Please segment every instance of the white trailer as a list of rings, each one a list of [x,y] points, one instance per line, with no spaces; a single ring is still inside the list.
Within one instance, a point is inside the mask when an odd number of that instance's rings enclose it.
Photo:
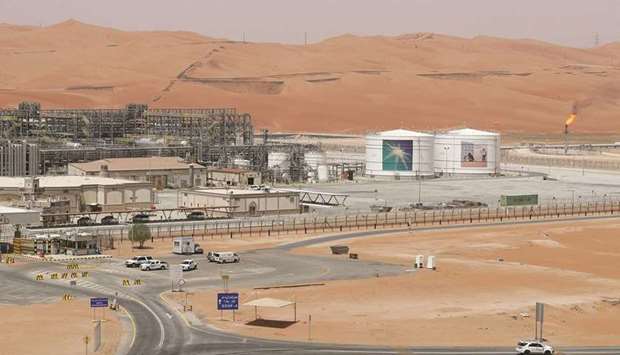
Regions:
[[[173,250],[172,250],[174,254],[194,254],[195,252],[196,246],[194,242],[193,237],[176,237],[173,241]]]

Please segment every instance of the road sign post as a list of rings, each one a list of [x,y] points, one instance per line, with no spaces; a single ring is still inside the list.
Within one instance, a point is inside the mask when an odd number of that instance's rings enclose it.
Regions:
[[[182,286],[184,285],[185,281],[183,278],[183,273],[182,266],[180,265],[170,266],[171,289],[172,292],[181,292],[182,290]]]
[[[536,306],[536,316],[535,320],[536,324],[535,335],[535,339],[542,341],[543,337],[543,333],[544,313],[544,303],[538,303],[537,301]]]
[[[239,293],[225,292],[227,293],[217,293],[217,306],[219,311],[220,309],[221,321],[223,318],[223,310],[233,310],[233,320],[234,322],[235,312],[239,307]]]

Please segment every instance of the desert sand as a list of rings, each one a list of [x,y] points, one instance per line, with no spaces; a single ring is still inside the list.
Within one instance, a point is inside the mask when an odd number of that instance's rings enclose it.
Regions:
[[[13,305],[0,305],[1,318],[0,325],[0,331],[3,335],[3,341],[0,347],[0,354],[16,354],[27,355],[31,354],[68,355],[81,355],[85,353],[84,336],[90,336],[90,343],[88,353],[93,353],[92,342],[93,328],[92,316],[87,299],[76,299],[68,302],[62,301],[53,304]],[[122,329],[118,318],[112,311],[106,311],[106,322],[102,323],[102,346],[96,354],[115,355],[120,340]]]
[[[202,247],[205,253],[209,251],[228,251],[239,252],[274,247],[278,245],[325,236],[328,234],[320,233],[312,233],[308,234],[298,233],[287,233],[279,234],[275,233],[269,237],[264,233],[259,236],[256,232],[252,235],[246,234],[241,237],[237,234],[233,239],[226,236],[208,236],[204,237],[200,236],[195,237],[194,241]],[[138,248],[138,243],[133,244],[127,240],[115,242],[114,249],[107,249],[103,252],[114,257],[127,258],[137,255],[151,255],[155,257],[170,256],[172,253],[173,238],[166,237],[164,238],[154,238],[145,242],[143,249]]]
[[[39,100],[44,107],[120,107],[130,102],[146,103],[152,106],[234,107],[253,114],[256,127],[275,130],[361,133],[380,129],[401,127],[424,130],[463,126],[519,133],[561,133],[565,119],[575,101],[580,102],[578,118],[572,129],[576,132],[605,133],[619,128],[620,60],[620,44],[613,43],[590,49],[571,48],[532,40],[517,40],[488,37],[462,38],[429,33],[408,34],[394,37],[344,35],[304,46],[273,43],[246,43],[211,38],[190,32],[129,32],[95,26],[71,20],[48,27],[0,25],[0,106],[14,106],[23,100]]]
[[[288,340],[308,340],[308,316],[312,314],[312,340],[323,342],[379,344],[398,346],[419,345],[494,345],[513,346],[516,340],[534,336],[534,302],[546,303],[545,337],[556,345],[617,345],[620,334],[620,272],[618,265],[620,242],[617,237],[620,220],[594,221],[549,223],[535,225],[486,227],[439,231],[417,232],[343,241],[362,259],[409,265],[412,270],[401,276],[327,282],[323,286],[265,290],[240,290],[242,302],[262,297],[272,297],[296,301],[299,322],[293,324],[279,323],[284,329],[252,325],[254,311],[252,307],[242,307],[233,323],[231,314],[227,313],[222,322],[216,308],[215,290],[199,292],[192,296],[195,313],[216,327],[247,335]],[[293,316],[291,307],[282,309],[260,309],[259,317],[268,320],[291,321]],[[437,270],[415,270],[412,266],[416,254],[437,256]],[[329,256],[329,243],[296,250],[297,253]]]

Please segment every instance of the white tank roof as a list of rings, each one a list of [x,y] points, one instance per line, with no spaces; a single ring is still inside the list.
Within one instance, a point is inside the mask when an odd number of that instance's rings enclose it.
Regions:
[[[413,136],[424,137],[433,137],[431,136],[433,135],[420,132],[413,131],[402,129],[397,129],[393,130],[385,131],[381,132],[377,132],[376,135],[380,136],[393,137],[409,137]]]
[[[500,135],[498,133],[479,130],[468,128],[464,128],[462,129],[453,130],[446,132],[449,134],[454,135],[475,136],[496,136]]]

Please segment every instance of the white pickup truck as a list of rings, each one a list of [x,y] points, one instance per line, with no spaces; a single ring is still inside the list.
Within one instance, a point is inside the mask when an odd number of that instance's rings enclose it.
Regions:
[[[128,267],[139,267],[144,263],[148,262],[153,259],[151,256],[134,256],[134,257],[125,261],[125,266]]]
[[[168,263],[164,261],[156,260],[151,260],[147,262],[142,264],[141,265],[140,267],[142,271],[159,270],[166,270],[168,267]]]

